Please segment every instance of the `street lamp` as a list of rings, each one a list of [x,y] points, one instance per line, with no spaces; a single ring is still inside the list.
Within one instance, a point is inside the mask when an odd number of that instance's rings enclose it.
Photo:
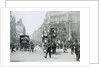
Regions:
[[[69,17],[68,21],[69,19],[68,25],[69,29],[68,27],[69,31],[68,29],[69,33],[69,38],[67,39],[71,40],[72,36],[71,38],[71,28],[72,18],[72,14],[70,12]]]

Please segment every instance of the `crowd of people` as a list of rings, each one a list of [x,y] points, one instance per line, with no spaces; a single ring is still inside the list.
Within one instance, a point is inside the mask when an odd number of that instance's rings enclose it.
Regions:
[[[76,56],[76,61],[79,61],[80,59],[80,42],[77,40],[74,41],[68,41],[67,43],[63,42],[61,43],[63,44],[58,44],[58,45],[55,43],[51,43],[49,40],[47,43],[43,43],[47,46],[45,46],[45,50],[46,50],[44,58],[47,58],[48,53],[49,55],[50,59],[53,52],[53,54],[56,53],[56,49],[63,49],[64,54],[67,50],[68,49],[72,50],[71,51],[71,55],[75,54]],[[14,46],[12,42],[10,49],[11,47],[11,53],[13,53],[19,50],[21,51],[20,48],[20,46]],[[34,48],[36,46],[32,43],[34,42],[30,42],[30,44],[29,51],[34,52]],[[52,51],[52,52],[51,53],[51,51]]]
[[[67,44],[65,43],[62,44],[62,46],[57,46],[57,43],[55,47],[57,48],[55,49],[62,49],[63,47],[63,51],[66,52],[68,48],[71,49],[71,54],[73,55],[74,52],[76,56],[76,61],[79,61],[80,59],[80,42],[78,42],[78,40],[73,41],[75,42],[71,41],[68,41]],[[50,42],[48,41],[49,42],[44,44],[46,44],[46,52],[44,58],[47,58],[48,53],[50,58],[51,58],[51,54],[52,46]],[[55,50],[55,52],[56,52],[56,51]]]
[[[80,59],[80,41],[79,43],[76,39],[75,42],[71,42],[70,49],[71,47],[71,53],[72,55],[75,51],[76,56],[76,60],[79,61]]]
[[[17,51],[22,51],[23,48],[24,52],[26,50],[32,52],[34,52],[35,43],[34,45],[33,42],[30,42],[30,43],[28,47],[22,47],[19,45],[15,45],[14,43],[10,44],[10,49],[12,54],[13,53]]]

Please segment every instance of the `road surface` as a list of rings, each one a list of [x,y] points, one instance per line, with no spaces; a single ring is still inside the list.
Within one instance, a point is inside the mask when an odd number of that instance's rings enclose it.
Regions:
[[[13,53],[10,53],[10,61],[13,62],[77,62],[75,56],[75,54],[71,55],[71,51],[69,48],[65,54],[63,51],[63,49],[57,49],[56,54],[52,54],[50,59],[48,54],[47,58],[44,58],[45,53],[43,53],[43,50],[38,46],[37,45],[34,49],[34,52],[24,51],[17,51]]]

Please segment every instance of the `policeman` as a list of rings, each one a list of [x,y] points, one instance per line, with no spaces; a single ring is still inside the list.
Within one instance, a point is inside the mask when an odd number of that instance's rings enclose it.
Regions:
[[[76,39],[75,42],[75,48],[76,60],[79,61],[80,57],[80,45]]]
[[[50,41],[48,41],[46,49],[46,53],[44,57],[47,58],[47,54],[49,53],[49,57],[51,58],[51,45]]]

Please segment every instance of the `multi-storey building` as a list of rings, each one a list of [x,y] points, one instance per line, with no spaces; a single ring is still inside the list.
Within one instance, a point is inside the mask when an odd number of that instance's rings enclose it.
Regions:
[[[78,11],[49,11],[48,13],[47,11],[46,18],[44,20],[44,24],[47,26],[45,26],[48,30],[50,27],[54,27],[57,28],[57,38],[59,38],[61,40],[76,40],[76,39],[80,40],[80,12]]]
[[[26,33],[25,27],[22,22],[22,20],[21,18],[18,22],[17,20],[16,27],[17,38],[19,38],[20,35],[25,35]]]

